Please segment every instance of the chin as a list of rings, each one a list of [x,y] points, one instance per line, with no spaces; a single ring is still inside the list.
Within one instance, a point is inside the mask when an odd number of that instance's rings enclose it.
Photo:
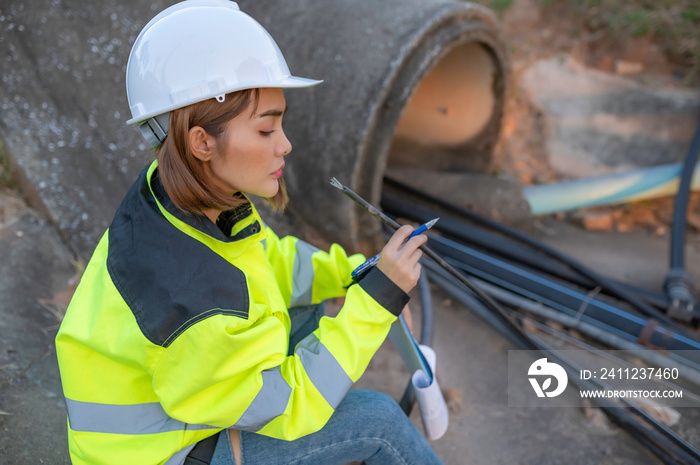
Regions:
[[[275,196],[279,191],[279,183],[276,179],[273,186],[265,186],[265,188],[258,191],[260,192],[250,192],[253,194],[262,198],[271,198]]]

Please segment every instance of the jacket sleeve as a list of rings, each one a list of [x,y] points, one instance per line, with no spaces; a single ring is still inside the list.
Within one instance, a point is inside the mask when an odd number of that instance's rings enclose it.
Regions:
[[[328,252],[319,249],[293,236],[286,236],[280,239],[268,226],[265,247],[266,253],[276,275],[277,280],[288,308],[316,304],[328,299],[345,295],[347,287],[351,284],[351,272],[365,261],[365,257],[359,253],[349,257],[340,245],[334,243]]]
[[[298,344],[293,355],[287,356],[288,333],[281,320],[272,313],[255,321],[222,315],[213,316],[195,324],[182,334],[167,348],[154,371],[153,386],[163,408],[172,418],[194,425],[201,424],[247,430],[285,440],[292,440],[319,430],[328,420],[353,383],[362,375],[371,358],[387,336],[390,326],[407,301],[408,296],[376,268],[358,284],[349,287],[344,307],[335,318],[322,317],[319,328]]]

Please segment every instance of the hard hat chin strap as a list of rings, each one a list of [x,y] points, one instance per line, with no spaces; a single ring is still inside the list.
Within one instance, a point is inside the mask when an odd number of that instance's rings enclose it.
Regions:
[[[151,118],[140,124],[139,128],[143,136],[152,148],[158,148],[164,141],[167,135],[167,131],[169,122],[169,113],[165,113]]]

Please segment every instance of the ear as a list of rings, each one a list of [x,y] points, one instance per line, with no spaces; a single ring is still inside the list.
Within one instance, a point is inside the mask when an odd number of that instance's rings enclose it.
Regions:
[[[210,135],[200,126],[193,126],[188,132],[188,136],[189,146],[192,153],[196,158],[203,162],[210,161],[215,154],[216,144],[215,138]]]

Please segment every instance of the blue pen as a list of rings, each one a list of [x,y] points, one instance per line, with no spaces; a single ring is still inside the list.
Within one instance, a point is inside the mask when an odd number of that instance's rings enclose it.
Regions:
[[[376,265],[380,258],[381,252],[367,260],[353,271],[351,274],[352,278],[354,279],[366,272],[371,267]],[[406,243],[410,239],[415,236],[423,233],[430,229],[440,218],[436,218],[427,222],[416,229],[405,239],[402,245]]]

